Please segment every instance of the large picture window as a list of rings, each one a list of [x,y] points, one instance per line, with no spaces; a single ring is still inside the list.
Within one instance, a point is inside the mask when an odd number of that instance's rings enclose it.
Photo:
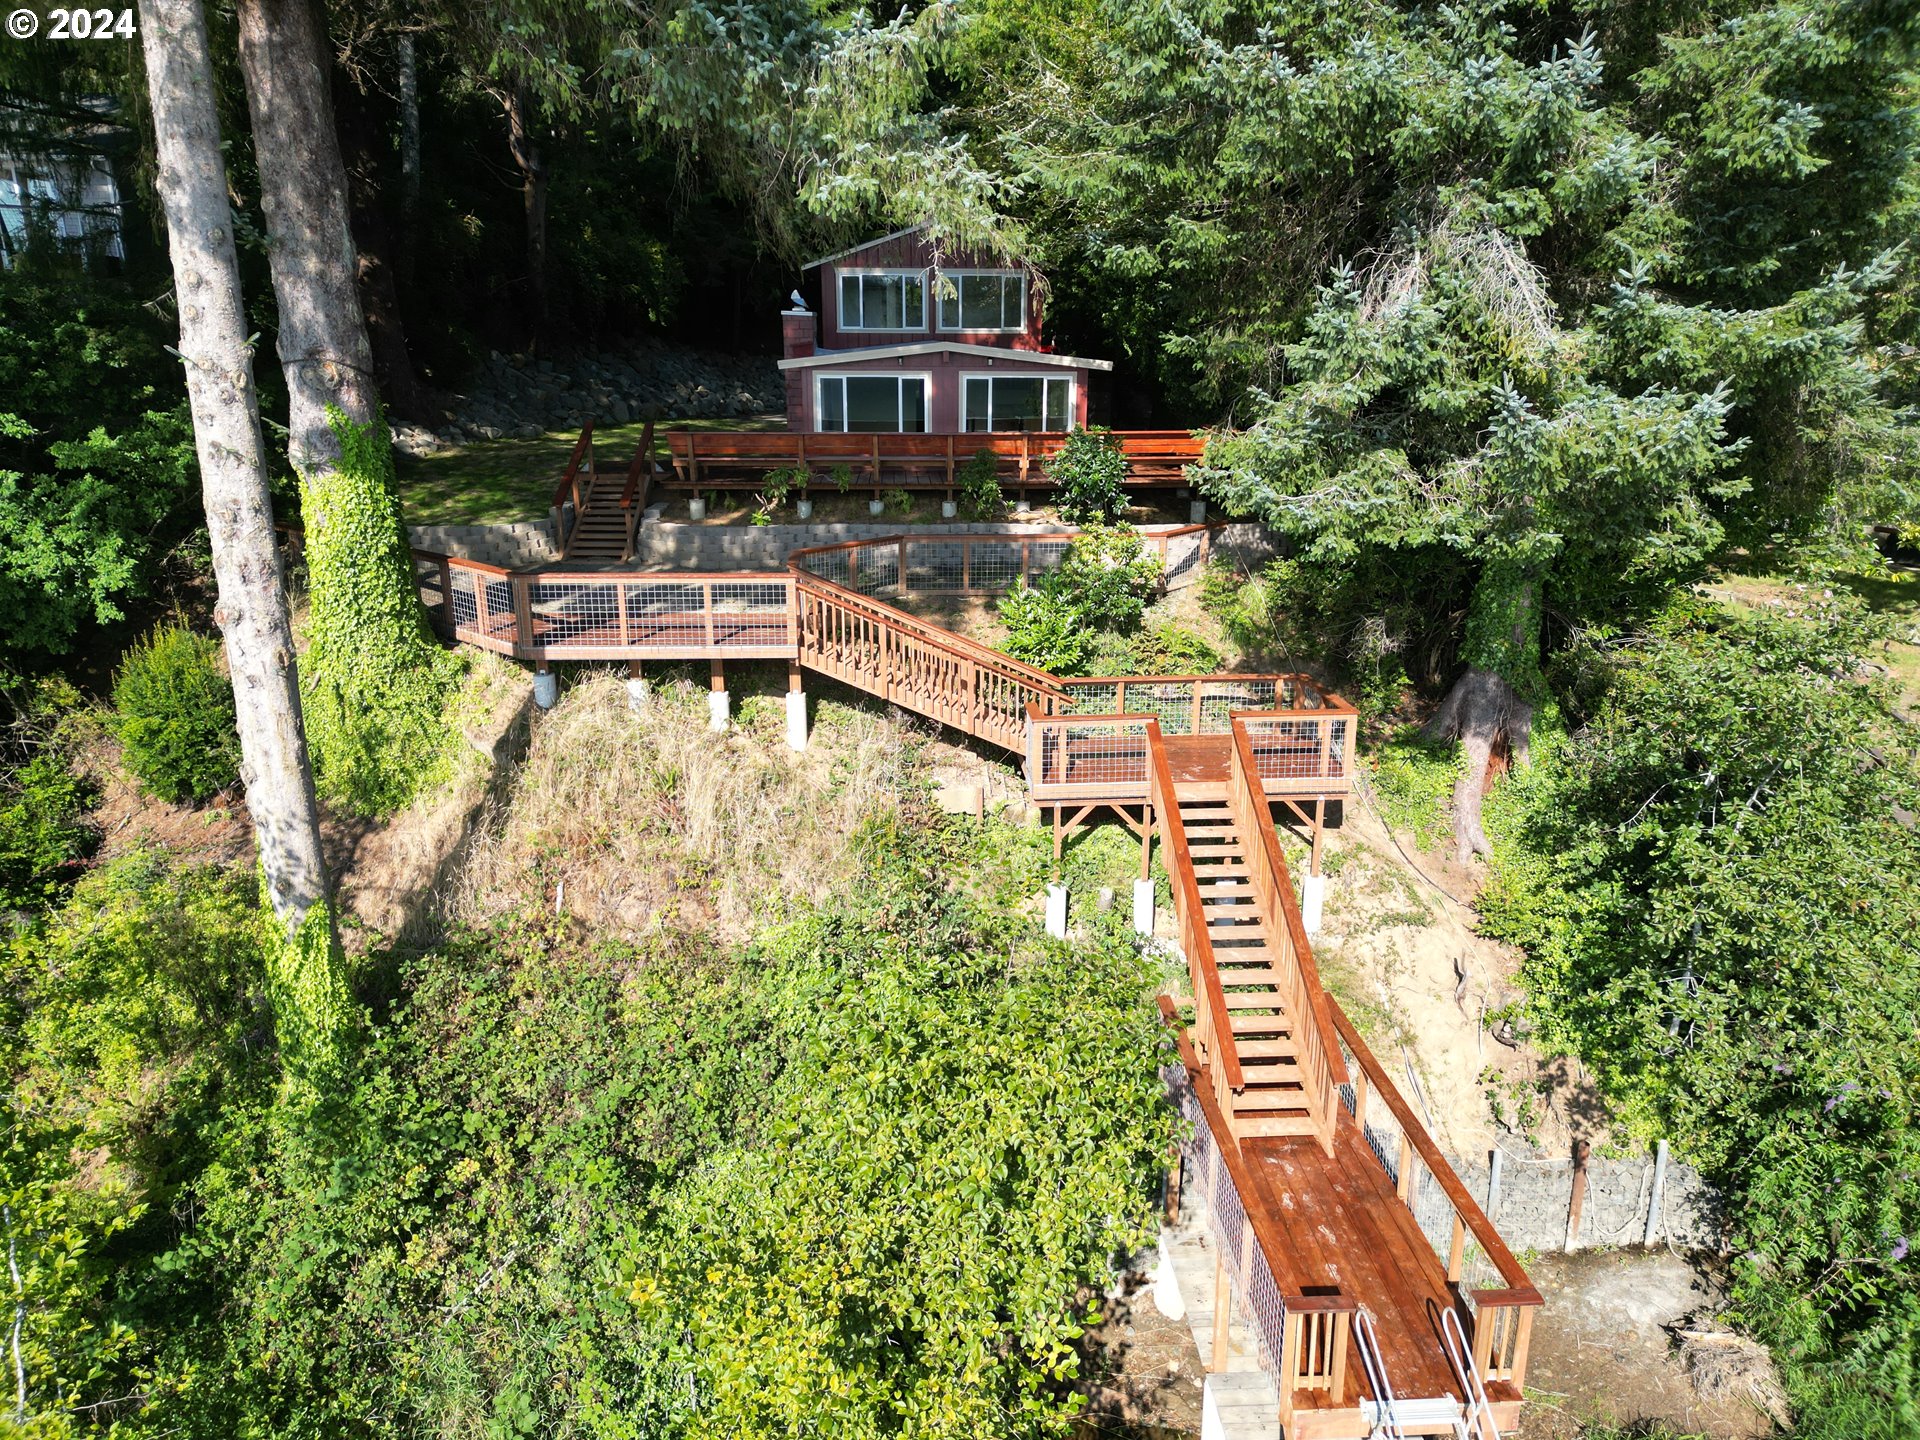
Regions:
[[[917,331],[925,329],[925,278],[922,272],[878,272],[874,273],[843,273],[840,277],[840,302],[839,327],[844,330]]]
[[[1074,409],[1073,380],[1069,377],[1021,375],[965,375],[963,387],[963,428],[969,432],[1008,431],[1064,431],[1071,428]]]
[[[821,375],[816,382],[816,429],[823,432],[886,433],[920,433],[926,431],[928,378],[923,375],[852,375]]]
[[[1001,272],[942,272],[940,276],[939,325],[943,331],[1018,331],[1024,328],[1024,275],[1017,271]]]

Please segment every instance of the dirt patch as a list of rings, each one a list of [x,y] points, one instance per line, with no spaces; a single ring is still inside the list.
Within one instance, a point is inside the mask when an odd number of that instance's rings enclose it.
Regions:
[[[1590,1077],[1577,1062],[1539,1055],[1523,1043],[1511,1043],[1500,1013],[1519,998],[1519,952],[1477,933],[1478,916],[1465,901],[1477,879],[1472,873],[1391,834],[1363,795],[1346,804],[1343,823],[1326,841],[1323,865],[1329,876],[1324,929],[1313,946],[1324,982],[1346,1008],[1444,1148],[1456,1155],[1485,1151],[1502,1135],[1520,1136],[1547,1154],[1568,1155],[1576,1137],[1600,1144],[1608,1133],[1604,1110]],[[1296,852],[1304,869],[1304,846]]]
[[[1167,1319],[1156,1307],[1144,1273],[1129,1271],[1119,1293],[1104,1306],[1102,1323],[1089,1332],[1082,1344],[1082,1391],[1087,1397],[1087,1410],[1075,1428],[1076,1440],[1153,1440],[1201,1432],[1204,1372],[1188,1321]]]
[[[1539,1440],[1572,1440],[1586,1424],[1601,1422],[1626,1427],[1651,1422],[1718,1440],[1752,1440],[1775,1432],[1774,1422],[1752,1403],[1737,1397],[1704,1398],[1691,1379],[1677,1343],[1692,1318],[1717,1311],[1724,1299],[1717,1277],[1684,1257],[1663,1251],[1599,1252],[1538,1256],[1528,1268],[1546,1303],[1533,1333],[1524,1433]]]
[[[102,838],[93,863],[101,864],[138,850],[163,850],[187,862],[227,865],[249,860],[253,852],[252,823],[238,786],[199,806],[172,804],[150,795],[124,767],[117,741],[104,734],[84,748],[75,767],[97,789],[100,799],[93,816]]]

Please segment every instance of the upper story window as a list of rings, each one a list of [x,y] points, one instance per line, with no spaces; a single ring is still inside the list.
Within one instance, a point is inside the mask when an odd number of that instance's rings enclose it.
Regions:
[[[1019,271],[942,271],[941,275],[939,325],[943,331],[987,331],[1016,332],[1025,329],[1025,275]]]
[[[925,272],[880,271],[840,273],[839,328],[843,330],[890,331],[919,331],[925,329]]]

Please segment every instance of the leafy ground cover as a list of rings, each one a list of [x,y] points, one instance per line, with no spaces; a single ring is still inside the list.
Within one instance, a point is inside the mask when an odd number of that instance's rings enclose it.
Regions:
[[[334,1102],[296,1113],[277,1097],[255,883],[247,869],[121,851],[8,940],[0,1002],[8,1090],[0,1182],[24,1275],[28,1434],[88,1432],[104,1412],[124,1435],[783,1435],[825,1415],[837,1434],[979,1435],[1066,1435],[1080,1346],[1111,1261],[1149,1236],[1170,1122],[1157,1074],[1166,1046],[1148,998],[1166,976],[1127,941],[1118,913],[1070,947],[1044,937],[1032,897],[1045,868],[1045,835],[931,811],[917,737],[871,717],[821,706],[828,742],[799,757],[780,747],[778,707],[743,685],[740,736],[707,736],[699,686],[665,677],[638,714],[615,678],[581,672],[530,735],[527,757],[447,894],[439,929],[355,952],[365,1044]],[[1129,858],[1094,844],[1075,859],[1089,876]],[[643,877],[638,904],[610,893],[628,866]]]

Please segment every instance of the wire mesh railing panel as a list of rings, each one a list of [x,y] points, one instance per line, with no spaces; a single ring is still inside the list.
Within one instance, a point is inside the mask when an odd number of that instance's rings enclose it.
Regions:
[[[1149,780],[1150,757],[1148,727],[1144,721],[1086,724],[1044,718],[1039,724],[1039,774],[1036,782],[1042,786],[1096,786],[1109,790],[1125,788],[1144,790]]]
[[[1194,710],[1195,682],[1185,681],[1159,682],[1141,682],[1129,681],[1126,687],[1125,712],[1129,714],[1150,715],[1158,720],[1163,734],[1186,736],[1194,733]]]
[[[1058,568],[1064,559],[1072,543],[1071,539],[1037,539],[1026,542],[1028,550],[1027,564],[1029,578],[1036,578]]]
[[[1200,682],[1200,711],[1199,734],[1224,734],[1231,730],[1231,712],[1270,709],[1276,705],[1279,686],[1274,679],[1219,677]]]
[[[912,592],[943,593],[961,593],[968,587],[967,542],[960,540],[914,539],[906,544],[907,568],[906,589]]]
[[[1249,718],[1241,722],[1251,743],[1257,774],[1264,780],[1322,779],[1327,769],[1327,758],[1323,752],[1323,733],[1328,717],[1315,716],[1310,718]]]
[[[556,580],[536,579],[528,582],[530,607],[534,627],[533,643],[543,648],[591,645],[617,649],[621,643],[618,582],[591,580]]]
[[[706,604],[703,586],[697,582],[628,581],[621,586],[626,618],[627,644],[643,648],[687,648],[706,644]]]
[[[714,645],[722,647],[758,647],[781,646],[790,641],[790,609],[789,588],[786,582],[760,580],[709,582]]]
[[[865,545],[843,552],[851,557],[851,574],[845,585],[863,595],[874,596],[898,592],[900,583],[900,546],[890,542],[885,544]]]
[[[1073,713],[1090,715],[1118,713],[1119,682],[1105,680],[1088,683],[1065,681],[1065,687],[1072,701]]]
[[[972,592],[1000,593],[1014,589],[1022,574],[1022,554],[1020,541],[987,540],[971,543],[967,560],[967,586]]]

